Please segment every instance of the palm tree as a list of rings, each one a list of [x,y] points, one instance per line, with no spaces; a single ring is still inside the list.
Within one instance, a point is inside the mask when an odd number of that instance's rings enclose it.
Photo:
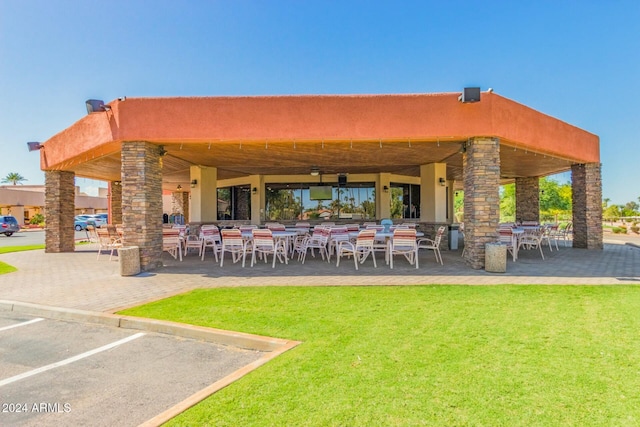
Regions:
[[[18,173],[12,172],[13,173],[8,173],[8,175],[0,182],[5,183],[10,183],[13,185],[17,185],[18,183],[22,184],[22,181],[28,180]]]

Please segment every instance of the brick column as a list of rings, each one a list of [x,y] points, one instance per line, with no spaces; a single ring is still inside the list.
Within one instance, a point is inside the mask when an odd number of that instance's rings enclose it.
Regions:
[[[480,269],[484,267],[485,259],[485,244],[497,241],[497,228],[499,224],[500,147],[499,140],[491,138],[473,138],[466,143],[466,152],[463,156],[464,192],[465,262],[475,269]]]
[[[60,171],[45,171],[45,218],[46,222],[45,241],[45,253],[73,252],[75,249],[75,232],[74,228],[75,206],[75,184],[74,180],[75,176],[74,172]]]
[[[539,177],[526,177],[524,178],[516,178],[515,183],[516,211],[516,221],[535,221],[539,222],[540,218],[539,213]]]
[[[576,164],[572,165],[572,193],[573,227],[573,246],[577,248],[596,249],[603,249],[602,212],[602,196],[601,165],[598,163],[590,163],[588,164]]]
[[[110,199],[110,216],[109,220],[111,224],[122,224],[122,185],[121,181],[112,181],[110,187],[111,192]]]
[[[123,142],[121,155],[122,169],[122,219],[125,246],[138,246],[140,250],[140,266],[143,271],[154,269],[162,266],[162,173],[160,163],[160,151],[158,146],[144,142]]]

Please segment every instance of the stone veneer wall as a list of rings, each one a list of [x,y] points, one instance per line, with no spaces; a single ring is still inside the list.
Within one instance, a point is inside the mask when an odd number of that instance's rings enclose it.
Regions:
[[[540,218],[539,211],[539,177],[524,177],[522,178],[516,178],[515,183],[516,213],[515,217],[516,221],[534,221],[539,222]]]
[[[480,269],[484,267],[485,261],[485,244],[497,241],[497,228],[499,224],[499,196],[500,174],[500,145],[498,139],[488,138],[473,138],[466,143],[466,151],[463,157],[464,185],[464,195],[465,262],[475,269]]]
[[[186,223],[190,223],[189,210],[189,192],[177,191],[172,193],[172,214],[178,213],[183,215]]]
[[[112,181],[110,186],[111,190],[111,218],[109,218],[111,224],[122,224],[122,183],[119,181]]]
[[[45,217],[46,221],[45,242],[45,253],[73,252],[75,249],[75,232],[74,228],[75,206],[75,173],[66,171],[45,171]]]
[[[602,212],[602,196],[601,165],[598,163],[590,163],[588,164],[578,164],[572,165],[572,199],[573,221],[573,246],[577,248],[596,249],[603,249]]]
[[[138,246],[140,250],[140,266],[143,271],[151,270],[162,266],[162,173],[160,161],[160,151],[158,146],[144,142],[123,142],[121,155],[122,163],[122,209],[124,241],[124,246]]]

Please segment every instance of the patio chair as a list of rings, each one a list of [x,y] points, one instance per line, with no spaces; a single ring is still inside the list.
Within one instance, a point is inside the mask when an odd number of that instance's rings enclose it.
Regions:
[[[268,255],[273,255],[272,268],[275,268],[276,258],[281,262],[288,264],[288,258],[284,240],[275,240],[270,229],[254,229],[252,232],[253,238],[251,266],[254,266],[256,261],[256,254],[258,254],[264,258],[265,264],[267,261]]]
[[[411,265],[415,265],[416,270],[418,267],[418,247],[416,237],[416,229],[397,229],[393,232],[393,236],[389,244],[389,255],[388,253],[390,268],[393,269],[393,263],[394,255],[403,255]]]
[[[179,233],[180,233],[178,229],[170,229],[168,230],[163,230],[162,250],[168,252],[174,259],[178,259],[182,262],[182,240]],[[175,230],[175,232],[172,231]]]
[[[511,253],[514,263],[517,259],[518,255],[518,245],[516,237],[513,233],[513,228],[509,227],[498,228],[498,242],[505,244],[507,249]]]
[[[421,238],[417,239],[418,250],[420,249],[433,250],[435,255],[436,261],[443,265],[443,261],[439,247],[443,236],[446,231],[446,227],[440,226],[437,231],[434,239],[425,238]]]
[[[328,262],[330,262],[330,259],[333,253],[335,253],[339,242],[345,241],[349,241],[349,232],[347,227],[341,226],[337,226],[335,227],[331,227],[328,242]]]
[[[204,260],[207,248],[211,248],[213,252],[216,264],[219,260],[218,255],[221,249],[221,244],[222,242],[219,229],[216,225],[202,225],[200,228],[200,232],[199,236],[202,241],[202,247],[200,255],[202,260]]]
[[[313,233],[307,241],[305,247],[301,249],[302,253],[301,260],[303,265],[305,263],[307,251],[311,250],[312,257],[315,257],[314,249],[318,249],[323,260],[324,260],[326,255],[327,260],[329,259],[328,248],[327,249],[329,234],[329,230],[322,227],[315,227]]]
[[[542,249],[542,230],[538,229],[539,230],[531,230],[530,232],[526,231],[519,237],[517,250],[519,254],[521,248],[530,249],[539,249],[542,258],[544,261],[544,255]]]
[[[568,222],[563,228],[559,229],[559,234],[560,238],[562,238],[564,246],[566,247],[569,240],[572,240],[573,236],[573,226],[572,222]]]
[[[549,247],[550,251],[553,251],[552,244],[556,246],[556,250],[559,250],[558,243],[558,225],[556,224],[544,226],[541,238],[542,245],[543,244],[547,243]]]
[[[339,241],[336,254],[337,258],[336,268],[339,266],[340,260],[343,256],[353,256],[355,268],[358,271],[358,263],[363,264],[367,257],[371,254],[373,261],[374,267],[377,267],[373,246],[375,237],[375,230],[361,230],[356,239],[355,243],[348,241]]]
[[[109,259],[111,262],[114,251],[122,246],[122,240],[113,238],[112,236],[106,228],[96,228],[95,230],[98,240],[98,251],[97,258],[98,260],[103,250],[110,250],[110,255]]]
[[[246,249],[246,245],[242,237],[242,232],[238,229],[223,229],[221,232],[222,241],[221,245],[220,262],[220,266],[223,266],[225,250],[231,254],[233,263],[237,263],[242,258],[242,267],[245,267]]]

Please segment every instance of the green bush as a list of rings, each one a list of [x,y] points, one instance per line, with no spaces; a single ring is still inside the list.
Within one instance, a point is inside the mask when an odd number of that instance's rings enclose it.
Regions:
[[[34,225],[38,225],[44,223],[45,219],[43,215],[38,213],[39,214],[36,214],[30,219],[29,223]]]

